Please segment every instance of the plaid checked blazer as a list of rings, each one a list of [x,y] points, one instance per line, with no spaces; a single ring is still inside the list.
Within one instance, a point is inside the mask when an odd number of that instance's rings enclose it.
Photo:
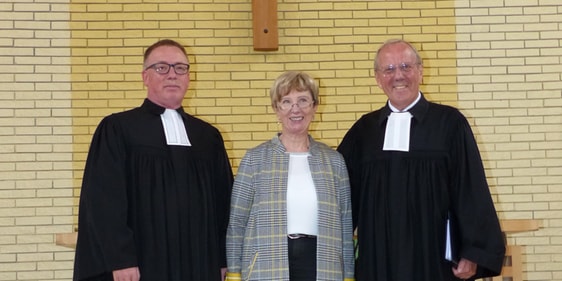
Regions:
[[[231,204],[230,220],[227,233],[227,259],[228,267],[227,280],[289,280],[287,237],[286,194],[288,174],[289,155],[277,136],[269,141],[247,151],[238,169],[233,188]],[[348,173],[342,156],[325,144],[315,141],[309,136],[310,141],[309,154],[309,164],[318,199],[318,227],[319,233],[317,241],[317,280],[353,280],[354,272],[354,256],[353,251],[351,205]]]

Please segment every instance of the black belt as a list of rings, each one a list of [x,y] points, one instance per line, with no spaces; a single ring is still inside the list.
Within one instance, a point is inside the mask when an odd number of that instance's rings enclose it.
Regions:
[[[308,238],[317,238],[317,236],[316,235],[312,235],[306,234],[297,233],[295,234],[290,234],[286,235],[288,236],[288,238],[295,240],[293,239]]]

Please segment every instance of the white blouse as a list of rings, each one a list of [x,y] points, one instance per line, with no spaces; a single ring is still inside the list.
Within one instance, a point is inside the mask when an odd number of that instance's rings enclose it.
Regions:
[[[309,153],[290,153],[287,190],[287,216],[288,234],[297,234],[295,233],[314,235],[318,235],[318,204],[316,192],[308,161]]]

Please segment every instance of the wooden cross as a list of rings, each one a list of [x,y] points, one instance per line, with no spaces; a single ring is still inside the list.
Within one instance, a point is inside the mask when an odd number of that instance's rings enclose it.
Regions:
[[[254,50],[261,51],[274,51],[278,50],[278,34],[277,11],[277,0],[252,0],[253,30],[253,40]]]

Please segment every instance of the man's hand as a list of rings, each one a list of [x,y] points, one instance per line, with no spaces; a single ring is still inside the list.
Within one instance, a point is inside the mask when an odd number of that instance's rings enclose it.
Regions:
[[[460,262],[459,262],[457,267],[452,269],[454,274],[457,278],[464,279],[468,279],[470,278],[476,274],[477,264],[473,262],[463,258],[461,258]]]
[[[113,271],[113,280],[116,281],[139,281],[140,279],[140,272],[138,267],[130,267],[132,268],[127,268]]]

